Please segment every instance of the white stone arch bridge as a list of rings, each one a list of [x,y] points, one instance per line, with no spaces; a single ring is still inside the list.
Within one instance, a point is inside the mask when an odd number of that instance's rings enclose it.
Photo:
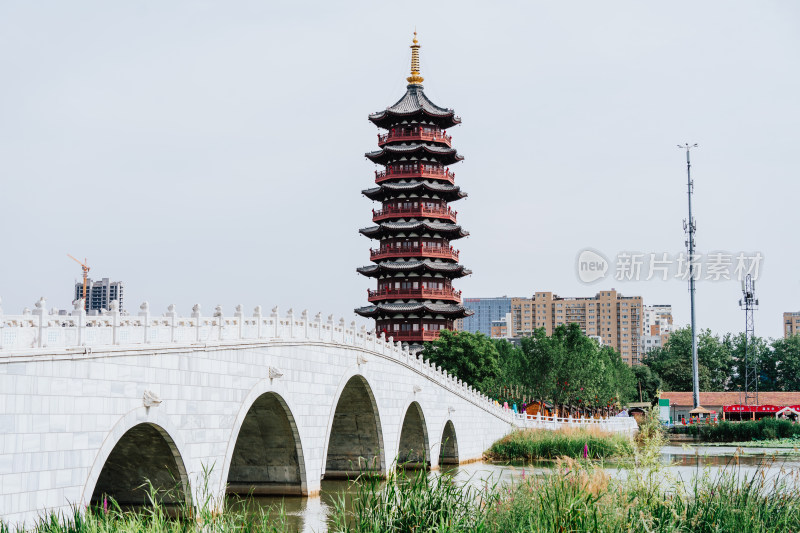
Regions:
[[[71,315],[50,315],[42,298],[33,310],[20,315],[0,315],[0,518],[12,524],[29,524],[45,510],[68,511],[71,507],[99,503],[107,493],[123,504],[140,504],[145,497],[139,486],[146,477],[158,488],[171,490],[162,496],[166,504],[197,504],[208,495],[218,501],[226,492],[318,495],[321,479],[352,476],[364,471],[382,475],[395,463],[435,469],[442,464],[478,460],[493,441],[517,426],[557,427],[572,420],[525,419],[492,404],[488,398],[395,343],[339,321],[295,313],[262,315],[260,306],[247,318],[239,306],[234,316],[224,317],[219,306],[212,316],[203,316],[198,305],[190,317],[179,317],[172,306],[163,316],[151,316],[145,303],[138,316],[125,316],[114,309],[102,316],[87,316],[80,308]],[[628,431],[630,421],[607,420],[599,422],[609,429]]]

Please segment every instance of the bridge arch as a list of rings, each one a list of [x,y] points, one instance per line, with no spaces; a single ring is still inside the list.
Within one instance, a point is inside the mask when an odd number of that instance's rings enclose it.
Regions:
[[[440,434],[439,451],[439,465],[452,464],[458,465],[459,463],[458,440],[454,425],[451,419],[447,419]]]
[[[128,413],[116,423],[103,442],[95,458],[81,496],[83,504],[102,505],[104,495],[108,495],[124,506],[146,503],[148,489],[141,487],[147,479],[158,492],[160,504],[191,507],[192,497],[186,467],[185,447],[180,440],[179,434],[159,407],[140,407]]]
[[[293,414],[296,410],[292,408],[288,395],[281,383],[272,384],[270,380],[264,379],[251,389],[243,400],[232,429],[223,464],[220,495],[226,492],[264,494],[308,494],[308,479],[300,432]]]
[[[386,464],[383,432],[377,403],[373,391],[366,377],[356,368],[351,368],[342,378],[332,404],[325,441],[326,445],[322,462],[323,476],[329,479],[354,477],[367,472],[384,475],[386,471]]]
[[[398,441],[396,448],[397,466],[411,468],[429,468],[431,464],[431,450],[426,422],[423,410],[419,402],[411,399],[403,411],[400,423]]]

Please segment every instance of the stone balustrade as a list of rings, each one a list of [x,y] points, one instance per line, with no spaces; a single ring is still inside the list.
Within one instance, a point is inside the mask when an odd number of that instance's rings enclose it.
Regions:
[[[26,309],[22,315],[5,315],[0,306],[0,361],[58,351],[69,353],[91,353],[93,347],[140,345],[233,344],[244,342],[290,342],[294,339],[314,340],[356,347],[379,353],[414,369],[448,390],[520,428],[556,429],[567,426],[571,427],[594,425],[604,430],[632,434],[637,430],[633,418],[588,419],[545,417],[517,414],[498,405],[489,398],[419,355],[409,351],[407,346],[382,333],[378,336],[352,321],[348,326],[342,317],[337,322],[331,314],[324,319],[319,312],[312,319],[306,310],[296,314],[291,308],[282,317],[277,306],[268,314],[263,314],[261,306],[255,306],[251,316],[246,316],[241,305],[237,306],[233,316],[224,316],[221,306],[217,306],[211,316],[204,316],[200,304],[193,305],[191,316],[179,316],[173,303],[161,316],[152,315],[147,301],[142,304],[137,315],[119,312],[117,301],[112,301],[111,309],[101,315],[91,316],[85,312],[83,300],[77,300],[70,315],[48,313],[45,297],[41,298],[32,310]]]

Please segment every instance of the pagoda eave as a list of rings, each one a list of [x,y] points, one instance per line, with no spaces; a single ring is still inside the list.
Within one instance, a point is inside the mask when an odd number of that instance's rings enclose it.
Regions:
[[[389,130],[395,123],[405,120],[409,121],[415,119],[435,124],[444,129],[448,128],[461,123],[461,119],[457,117],[452,109],[444,108],[435,104],[425,95],[423,86],[418,83],[408,84],[406,92],[395,104],[383,110],[368,115],[369,120],[379,127]]]
[[[468,232],[458,225],[434,222],[400,222],[386,221],[377,226],[373,226],[359,229],[359,233],[371,239],[379,239],[386,236],[394,236],[399,233],[420,232],[425,232],[438,234],[451,240],[455,240],[469,236]]]
[[[380,304],[356,308],[354,311],[361,316],[372,318],[387,316],[388,317],[398,314],[417,313],[426,313],[446,317],[450,319],[463,318],[474,313],[460,304],[398,303],[380,303]]]
[[[450,165],[461,161],[465,158],[458,154],[456,149],[445,147],[414,143],[407,145],[392,145],[386,146],[380,150],[365,153],[365,157],[377,164],[381,164],[385,165],[404,157],[420,160],[427,158],[432,158],[436,161],[444,165]]]
[[[459,186],[452,185],[448,183],[442,183],[422,181],[412,181],[414,182],[397,183],[393,182],[387,183],[383,183],[377,187],[361,190],[362,194],[368,198],[375,201],[382,201],[388,198],[394,198],[401,194],[434,194],[446,201],[451,202],[468,197],[467,193],[461,190]]]
[[[378,277],[383,274],[410,273],[437,273],[442,274],[449,278],[460,278],[471,274],[472,271],[457,263],[439,263],[426,260],[411,260],[407,261],[385,261],[375,264],[357,268],[357,272],[368,277]]]

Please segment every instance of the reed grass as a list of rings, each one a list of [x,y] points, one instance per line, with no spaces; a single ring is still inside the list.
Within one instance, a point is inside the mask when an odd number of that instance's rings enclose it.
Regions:
[[[800,531],[800,496],[796,473],[783,473],[771,478],[762,470],[746,475],[733,464],[715,476],[707,472],[688,483],[652,475],[653,470],[634,470],[626,480],[613,479],[599,467],[590,463],[567,458],[559,460],[551,473],[543,476],[529,476],[517,484],[479,488],[468,485],[456,485],[445,475],[432,480],[423,473],[390,478],[385,486],[366,484],[360,488],[351,510],[337,506],[331,519],[331,531],[351,533],[386,532],[442,533],[469,531],[481,533],[547,532],[734,532],[739,533]]]
[[[486,531],[495,532],[534,531],[562,531],[737,532],[772,532],[800,530],[800,497],[796,473],[786,473],[770,478],[763,469],[747,475],[734,466],[722,470],[715,476],[706,472],[688,484],[677,481],[666,483],[663,477],[650,475],[649,471],[636,471],[625,481],[612,480],[600,468],[571,460],[560,462],[553,473],[540,478],[530,478],[514,487],[513,491],[498,501],[496,510],[485,520]]]
[[[556,459],[562,457],[597,459],[613,457],[631,457],[635,451],[633,445],[628,437],[602,431],[596,428],[566,428],[555,431],[547,430],[517,430],[496,441],[487,452],[488,457],[495,460],[517,460]]]
[[[197,508],[187,504],[175,506],[162,503],[171,490],[158,491],[150,483],[145,504],[132,509],[123,509],[111,498],[105,498],[101,506],[90,506],[84,509],[74,508],[68,513],[54,512],[41,516],[35,524],[30,525],[25,531],[36,533],[243,533],[282,533],[290,531],[284,509],[261,508],[256,513],[237,502],[223,503],[221,507],[216,507],[207,488],[207,471],[204,484],[200,491],[201,500]],[[22,533],[21,529],[12,527],[0,520],[0,533]]]
[[[448,475],[399,470],[382,483],[373,477],[359,480],[351,502],[340,496],[329,516],[329,531],[345,533],[435,533],[474,532],[478,533],[553,532],[733,532],[738,533],[800,531],[800,479],[797,471],[780,471],[770,475],[765,467],[747,474],[734,462],[712,474],[708,470],[689,482],[672,479],[661,470],[632,468],[624,479],[613,478],[593,462],[563,458],[547,474],[525,477],[514,484],[492,486],[457,483]],[[111,501],[107,508],[74,509],[73,514],[44,516],[30,531],[41,533],[281,533],[291,530],[283,512],[237,510],[237,505],[194,511],[187,508],[177,519],[153,497],[151,506],[135,511],[124,511]],[[0,533],[15,533],[8,525],[0,523]]]

